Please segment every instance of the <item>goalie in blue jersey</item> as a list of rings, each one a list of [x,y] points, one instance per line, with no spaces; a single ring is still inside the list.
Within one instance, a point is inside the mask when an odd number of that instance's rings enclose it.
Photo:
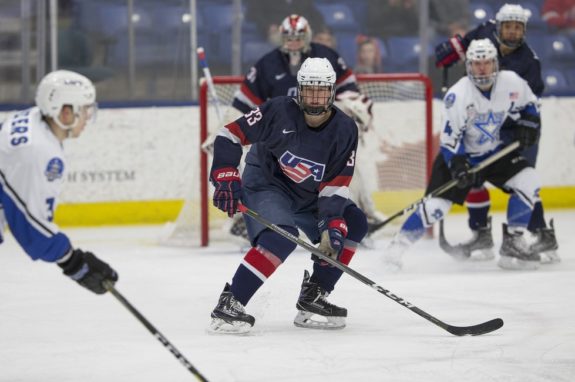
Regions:
[[[349,199],[349,187],[354,172],[358,135],[354,121],[334,105],[336,74],[328,59],[322,58],[307,58],[297,73],[298,88],[297,97],[279,96],[270,100],[222,128],[214,142],[214,156],[210,178],[215,188],[213,204],[233,218],[240,202],[257,213],[295,236],[299,235],[299,229],[326,254],[348,265],[354,255],[358,244],[367,233],[366,215]],[[225,287],[212,314],[211,330],[220,333],[246,333],[255,324],[255,318],[245,312],[245,307],[256,292],[296,248],[295,243],[246,217],[247,230],[252,247],[246,254],[231,280]],[[296,304],[298,312],[293,323],[298,327],[332,329],[344,328],[347,310],[330,303],[326,298],[333,290],[343,271],[314,258],[312,275],[305,271],[300,294]],[[241,177],[238,170],[244,145],[252,145],[245,159],[245,168]]]

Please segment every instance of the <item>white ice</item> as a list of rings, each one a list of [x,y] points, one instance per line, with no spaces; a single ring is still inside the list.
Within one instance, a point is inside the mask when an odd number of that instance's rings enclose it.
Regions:
[[[309,256],[302,251],[295,252],[259,291],[248,305],[248,311],[256,317],[256,325],[248,336],[217,336],[206,333],[210,313],[226,281],[230,280],[242,257],[233,245],[204,249],[165,248],[154,243],[162,228],[156,226],[67,230],[77,247],[93,251],[114,266],[121,276],[117,288],[210,381],[394,381],[503,381],[508,382],[575,381],[575,211],[547,211],[547,217],[554,217],[562,262],[528,272],[516,272],[499,270],[495,262],[458,262],[441,252],[435,240],[422,240],[405,256],[403,272],[396,274],[384,274],[381,258],[387,239],[379,240],[377,250],[360,250],[351,265],[354,269],[435,317],[451,325],[473,325],[499,316],[506,322],[503,328],[490,334],[474,337],[455,337],[409,310],[347,275],[343,276],[330,300],[349,309],[347,327],[339,331],[324,331],[296,328],[292,323],[303,270],[310,267]],[[6,243],[0,247],[0,382],[36,381],[61,382],[191,381],[195,378],[111,295],[95,296],[63,276],[55,265],[31,262],[8,234]],[[449,239],[454,243],[469,236],[464,215],[451,215],[446,222]],[[500,245],[502,214],[496,214],[493,221],[496,246]]]

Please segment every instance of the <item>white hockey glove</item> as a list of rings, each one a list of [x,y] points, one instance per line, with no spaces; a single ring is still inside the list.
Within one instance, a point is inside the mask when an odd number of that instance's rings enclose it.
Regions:
[[[354,91],[344,91],[336,96],[336,106],[339,108],[355,120],[362,132],[368,131],[372,125],[373,115],[372,113],[373,101],[366,96]]]

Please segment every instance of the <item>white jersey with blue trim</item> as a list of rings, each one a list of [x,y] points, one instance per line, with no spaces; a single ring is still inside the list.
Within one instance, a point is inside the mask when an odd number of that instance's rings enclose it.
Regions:
[[[71,247],[69,240],[52,221],[57,199],[62,185],[65,166],[65,158],[62,144],[53,133],[48,125],[42,118],[40,110],[35,107],[11,114],[0,126],[0,203],[7,223],[13,235],[25,251],[35,260],[55,261],[62,257]]]
[[[539,113],[537,106],[539,102],[526,81],[513,72],[502,70],[498,74],[490,92],[482,93],[467,76],[460,79],[456,84],[451,87],[444,98],[443,117],[443,127],[440,137],[442,151],[447,159],[456,154],[466,154],[471,158],[481,158],[496,151],[503,145],[500,134],[503,123],[509,117],[516,121],[520,116],[520,112]]]

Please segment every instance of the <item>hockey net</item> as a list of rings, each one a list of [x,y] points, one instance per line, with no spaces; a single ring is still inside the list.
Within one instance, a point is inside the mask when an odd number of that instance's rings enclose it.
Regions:
[[[416,73],[357,75],[360,91],[373,99],[373,129],[362,135],[358,149],[356,170],[360,165],[363,181],[362,186],[368,189],[378,211],[386,215],[394,214],[422,196],[431,168],[434,151],[432,133],[432,91],[429,77]],[[226,240],[226,224],[230,219],[212,205],[211,199],[213,188],[208,181],[210,157],[198,148],[199,179],[195,179],[192,191],[184,204],[176,222],[171,225],[166,243],[176,245],[207,246],[210,242]],[[228,122],[240,116],[230,104],[243,79],[238,76],[217,76],[212,78],[218,100],[210,98],[207,84],[203,80],[200,89],[200,129],[198,146],[212,133]]]

